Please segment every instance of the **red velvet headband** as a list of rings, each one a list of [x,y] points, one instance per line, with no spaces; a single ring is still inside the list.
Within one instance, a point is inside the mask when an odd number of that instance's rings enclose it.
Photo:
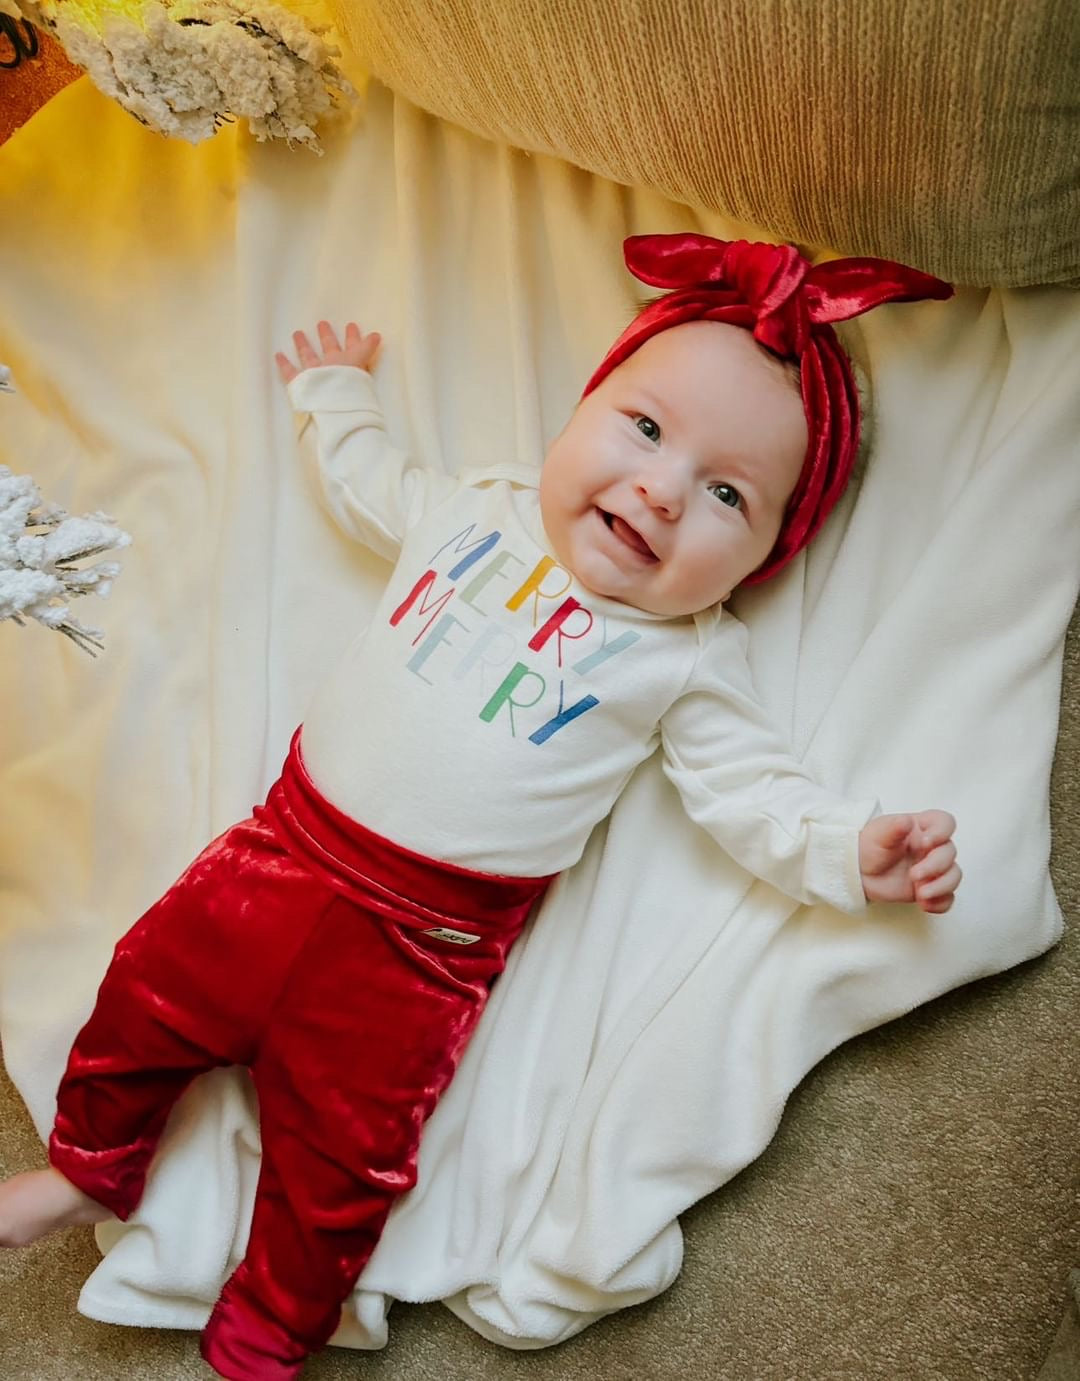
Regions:
[[[954,289],[942,280],[892,261],[866,257],[836,259],[813,267],[792,245],[720,240],[691,232],[628,237],[623,244],[627,267],[639,280],[670,291],[642,312],[613,345],[585,387],[583,397],[654,334],[692,320],[714,320],[751,329],[755,339],[781,358],[797,361],[801,368],[801,389],[809,436],[807,455],[776,543],[767,559],[744,583],[759,583],[779,571],[811,540],[842,494],[853,468],[860,435],[859,401],[850,365],[830,322],[848,319],[890,300],[949,299]]]

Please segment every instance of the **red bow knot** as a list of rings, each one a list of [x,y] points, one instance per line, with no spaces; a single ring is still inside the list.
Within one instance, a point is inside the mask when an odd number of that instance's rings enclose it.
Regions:
[[[806,302],[800,290],[810,266],[793,246],[736,241],[728,243],[723,252],[723,272],[735,291],[750,307],[757,319],[752,334],[764,345],[780,355],[801,354],[809,340],[810,322]]]
[[[745,583],[759,583],[786,565],[819,529],[845,488],[857,453],[860,428],[858,396],[848,360],[830,323],[848,319],[886,302],[950,298],[954,292],[949,283],[893,261],[864,257],[842,258],[814,266],[791,244],[720,240],[694,233],[629,237],[623,242],[626,265],[639,280],[666,290],[665,295],[645,308],[611,348],[583,390],[586,395],[653,334],[692,320],[713,320],[750,329],[755,339],[776,355],[799,362],[809,441],[802,473],[787,508],[780,534],[767,560]]]

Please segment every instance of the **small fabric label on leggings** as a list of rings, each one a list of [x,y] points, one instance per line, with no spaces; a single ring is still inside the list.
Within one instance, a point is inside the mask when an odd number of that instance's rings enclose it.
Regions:
[[[441,939],[457,944],[467,945],[477,942],[481,937],[446,927],[436,927],[422,932],[426,935]]]

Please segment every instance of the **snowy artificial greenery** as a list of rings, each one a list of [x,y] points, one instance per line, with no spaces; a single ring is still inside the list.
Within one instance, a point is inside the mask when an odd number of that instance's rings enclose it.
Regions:
[[[104,646],[102,630],[86,627],[70,616],[69,601],[92,591],[105,597],[121,567],[115,562],[101,562],[81,568],[73,564],[130,544],[131,538],[101,512],[74,518],[55,505],[45,504],[29,476],[14,475],[8,467],[0,465],[0,620],[11,619],[21,624],[29,617],[64,634],[92,656]]]
[[[22,625],[28,617],[64,634],[93,656],[104,646],[102,630],[86,627],[70,616],[69,601],[92,591],[105,597],[121,567],[115,562],[101,562],[81,568],[73,564],[130,544],[131,538],[101,512],[74,518],[55,505],[45,504],[29,476],[13,474],[8,467],[0,465],[0,620],[11,619]]]
[[[121,567],[113,561],[80,567],[74,564],[129,545],[132,539],[101,512],[74,518],[55,505],[45,503],[29,475],[15,475],[8,467],[0,464],[0,621],[11,619],[22,625],[28,617],[64,634],[92,656],[104,646],[102,630],[86,627],[70,616],[69,601],[92,591],[105,597]],[[9,371],[0,364],[0,392],[11,392]]]
[[[339,53],[321,37],[325,30],[279,4],[261,0],[97,0],[0,0],[0,10],[19,13],[33,24],[51,29],[73,63],[85,69],[95,84],[153,131],[197,143],[211,136],[224,121],[241,117],[259,142],[277,138],[321,152],[315,128],[353,89],[332,60]]]

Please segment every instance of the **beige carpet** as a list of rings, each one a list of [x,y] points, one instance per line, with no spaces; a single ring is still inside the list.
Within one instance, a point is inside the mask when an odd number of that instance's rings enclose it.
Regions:
[[[686,1215],[686,1266],[664,1297],[605,1321],[558,1349],[518,1355],[486,1344],[440,1306],[398,1307],[391,1316],[391,1342],[381,1355],[332,1349],[309,1365],[312,1381],[361,1376],[401,1381],[576,1378],[741,1381],[1033,1381],[1049,1356],[1043,1381],[1080,1379],[1069,1271],[1080,1264],[1080,1020],[1080,616],[1074,618],[1067,651],[1061,730],[1052,790],[1055,837],[1052,871],[1070,928],[1055,952],[1004,975],[960,990],[835,1052],[796,1091],[773,1145],[746,1173]],[[194,1334],[104,1327],[76,1314],[77,1293],[97,1256],[89,1231],[74,1230],[24,1251],[0,1255],[0,1381],[58,1381],[73,1378],[161,1381],[211,1375],[199,1359]],[[41,1164],[42,1150],[13,1088],[0,1086],[0,1172]]]

